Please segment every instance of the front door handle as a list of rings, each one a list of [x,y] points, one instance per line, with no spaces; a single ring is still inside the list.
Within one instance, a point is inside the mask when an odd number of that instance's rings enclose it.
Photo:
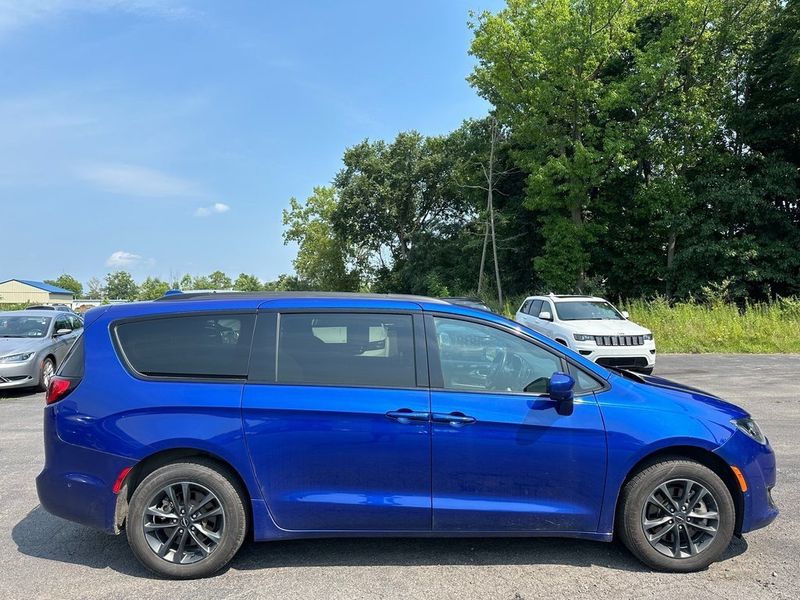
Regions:
[[[476,421],[475,417],[465,415],[460,412],[452,412],[448,414],[442,413],[432,413],[432,422],[447,423],[454,427],[460,427],[469,424],[475,423]]]
[[[386,417],[397,421],[402,424],[406,424],[412,421],[429,421],[430,417],[430,413],[424,412],[413,411],[407,408],[403,408],[396,411],[390,411],[385,414]]]

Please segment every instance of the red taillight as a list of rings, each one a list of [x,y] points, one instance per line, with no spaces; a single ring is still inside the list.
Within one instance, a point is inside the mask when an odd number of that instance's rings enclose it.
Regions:
[[[55,376],[49,382],[46,398],[46,402],[48,405],[56,402],[66,396],[72,387],[72,383],[69,379]]]

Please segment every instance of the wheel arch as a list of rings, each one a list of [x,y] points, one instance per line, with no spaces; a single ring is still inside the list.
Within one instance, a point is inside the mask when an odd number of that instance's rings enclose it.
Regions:
[[[129,503],[133,493],[143,480],[151,473],[163,466],[186,458],[201,458],[214,464],[229,475],[234,481],[240,492],[247,515],[248,528],[247,535],[252,536],[253,519],[251,495],[243,477],[232,464],[214,453],[201,449],[185,447],[183,448],[173,448],[161,450],[150,455],[136,463],[127,474],[117,497],[114,524],[114,532],[119,533],[124,527],[127,516]]]
[[[616,530],[621,503],[622,491],[629,481],[640,471],[657,462],[673,459],[687,459],[695,461],[710,469],[722,479],[731,494],[735,509],[735,524],[734,531],[736,535],[740,535],[744,513],[744,497],[730,465],[715,453],[699,446],[683,445],[676,445],[658,449],[646,455],[633,465],[626,475],[617,492],[614,514],[614,530]]]

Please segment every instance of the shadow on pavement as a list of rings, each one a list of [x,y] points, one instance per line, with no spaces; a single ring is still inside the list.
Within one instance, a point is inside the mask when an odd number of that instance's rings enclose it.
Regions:
[[[0,400],[7,399],[17,399],[29,397],[35,400],[34,396],[44,394],[44,392],[40,391],[36,388],[0,388]]]
[[[361,566],[407,566],[538,565],[566,565],[582,567],[599,566],[623,571],[644,572],[650,571],[632,557],[622,545],[569,539],[533,538],[336,538],[332,539],[309,539],[245,544],[229,566],[237,570],[251,570],[294,567]],[[13,527],[12,537],[21,553],[39,558],[97,568],[109,568],[124,574],[137,577],[153,577],[132,555],[124,536],[112,536],[49,515],[40,505]],[[747,548],[746,540],[735,538],[721,559],[725,561],[742,554]]]
[[[129,549],[125,536],[112,536],[51,515],[38,505],[12,528],[12,538],[20,552],[26,555],[66,563],[77,564],[98,569],[110,568],[127,575],[150,577],[149,572],[140,565]]]

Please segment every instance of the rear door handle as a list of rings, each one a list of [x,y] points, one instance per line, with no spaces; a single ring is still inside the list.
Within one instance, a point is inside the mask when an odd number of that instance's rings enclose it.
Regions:
[[[396,411],[390,411],[385,414],[386,417],[397,421],[402,424],[406,424],[412,421],[422,421],[427,422],[430,418],[430,413],[424,412],[413,411],[407,408],[403,408]]]
[[[471,424],[476,422],[476,417],[468,416],[460,412],[452,412],[448,414],[442,413],[432,413],[432,421],[439,423],[448,423],[454,427],[460,427],[466,425]]]

